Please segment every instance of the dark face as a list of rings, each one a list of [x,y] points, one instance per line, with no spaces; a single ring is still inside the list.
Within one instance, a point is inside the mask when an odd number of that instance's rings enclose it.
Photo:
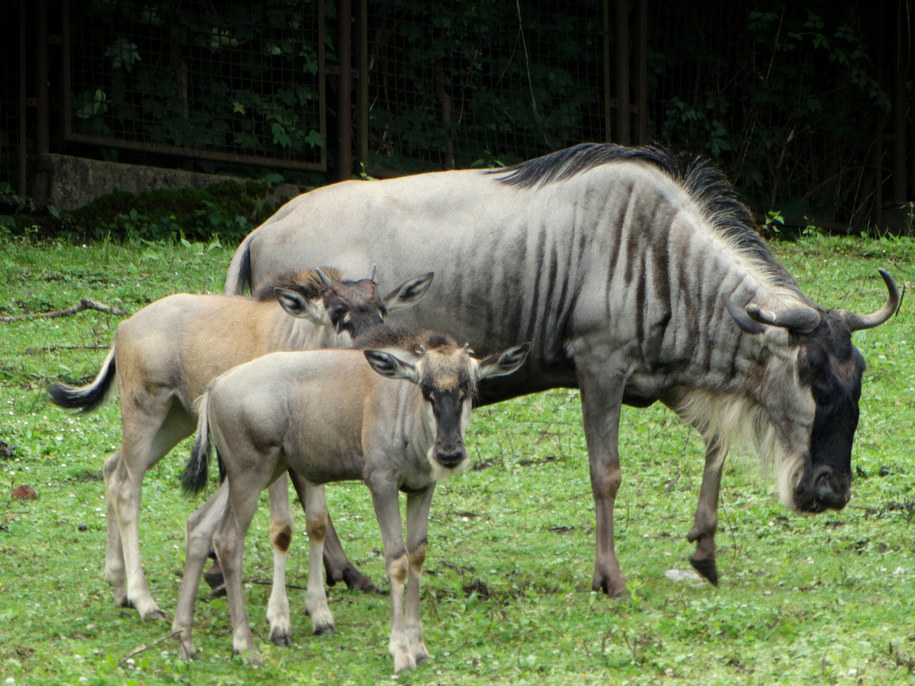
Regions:
[[[337,333],[347,332],[353,339],[383,321],[386,311],[383,300],[377,295],[375,283],[367,278],[359,281],[334,282],[333,287],[326,290],[324,297],[324,306]]]
[[[431,404],[437,427],[436,440],[433,450],[434,459],[446,468],[455,468],[466,458],[467,454],[463,439],[463,427],[462,423],[466,402],[472,391],[472,385],[468,374],[460,373],[457,382],[444,385],[436,384],[429,374],[423,377],[420,387],[424,400]]]
[[[801,383],[810,387],[816,407],[810,443],[810,459],[794,491],[795,506],[801,511],[818,512],[828,509],[842,509],[850,499],[852,445],[859,418],[858,402],[861,394],[861,379],[865,366],[863,358],[851,341],[851,334],[843,321],[831,313],[827,313],[820,325],[812,332],[804,337],[798,361]]]

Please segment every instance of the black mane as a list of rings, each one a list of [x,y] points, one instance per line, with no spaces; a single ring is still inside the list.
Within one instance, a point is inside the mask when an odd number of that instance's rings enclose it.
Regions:
[[[635,147],[627,147],[610,144],[585,143],[561,150],[512,166],[500,169],[492,169],[489,173],[500,174],[500,182],[525,188],[561,181],[604,164],[632,160],[638,160],[656,167],[673,178],[677,178],[677,163],[664,149],[655,146]]]
[[[428,350],[432,350],[444,347],[458,347],[457,341],[451,334],[386,323],[382,323],[375,326],[356,338],[353,343],[353,347],[360,349],[394,347],[414,353],[421,346]]]
[[[760,235],[750,211],[738,198],[732,185],[723,173],[703,158],[695,157],[682,164],[667,150],[659,146],[627,147],[611,144],[585,143],[505,168],[489,170],[489,173],[498,174],[500,182],[522,188],[531,188],[565,180],[602,165],[630,161],[655,167],[684,189],[713,227],[725,237],[735,243],[740,251],[748,255],[768,273],[778,284],[798,290],[797,282],[776,260],[768,245]]]
[[[315,299],[321,297],[324,293],[326,287],[314,268],[284,273],[263,286],[254,294],[254,298],[260,301],[276,300],[275,288],[279,287],[298,292],[307,299]],[[324,273],[331,281],[339,281],[343,279],[339,270],[331,267],[321,267]]]

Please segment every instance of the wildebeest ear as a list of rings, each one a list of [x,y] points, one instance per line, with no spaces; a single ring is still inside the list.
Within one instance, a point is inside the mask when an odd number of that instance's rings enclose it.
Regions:
[[[381,375],[393,379],[403,379],[415,383],[419,383],[419,378],[415,367],[407,362],[403,361],[391,354],[383,351],[367,349],[363,351],[366,358],[369,363],[374,370]]]
[[[422,276],[408,281],[391,291],[383,300],[389,313],[396,310],[412,306],[419,302],[426,295],[434,277],[434,272],[429,272]]]
[[[506,375],[516,371],[526,360],[531,346],[528,341],[520,345],[512,347],[500,353],[493,354],[481,360],[479,377],[480,379]]]
[[[302,296],[302,294],[292,290],[280,287],[274,289],[278,301],[282,308],[289,314],[294,317],[307,319],[313,323],[320,325],[328,324],[329,320],[325,316],[325,310],[322,302],[311,300]]]

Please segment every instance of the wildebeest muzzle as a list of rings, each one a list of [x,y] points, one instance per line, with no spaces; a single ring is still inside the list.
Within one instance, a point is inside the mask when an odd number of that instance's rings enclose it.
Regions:
[[[821,464],[807,468],[795,488],[794,493],[794,502],[798,510],[808,512],[821,512],[827,509],[842,510],[850,500],[851,473],[838,473],[831,465]]]

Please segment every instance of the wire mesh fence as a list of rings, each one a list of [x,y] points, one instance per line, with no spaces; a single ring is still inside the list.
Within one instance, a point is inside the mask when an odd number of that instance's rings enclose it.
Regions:
[[[10,0],[3,8],[5,21],[0,22],[0,63],[6,67],[3,71],[4,77],[0,79],[0,184],[8,184],[9,188],[0,189],[4,192],[18,192],[20,188],[20,155],[22,127],[24,123],[21,111],[25,106],[20,97],[20,68],[22,64],[20,52],[22,48],[20,33],[20,17],[21,5],[18,0]]]
[[[631,110],[635,143],[651,141],[710,157],[730,175],[742,195],[758,212],[776,209],[791,217],[863,226],[879,217],[891,174],[888,129],[891,85],[887,82],[910,39],[895,29],[902,0],[869,10],[862,4],[786,5],[778,0],[729,1],[517,0],[513,2],[430,3],[426,0],[351,0],[354,17],[337,15],[343,3],[333,0],[229,0],[221,3],[137,2],[129,0],[50,0],[53,12],[62,17],[60,80],[54,82],[64,121],[63,134],[51,140],[175,154],[187,159],[256,163],[271,168],[321,170],[340,165],[350,140],[360,143],[355,159],[372,175],[513,163],[581,142],[620,140],[619,117]],[[20,121],[15,83],[6,78],[0,85],[0,161],[6,174]],[[354,112],[338,96],[349,91],[338,49],[338,32],[350,24],[366,28],[354,31],[354,74]],[[3,60],[17,60],[15,39],[1,45]],[[362,169],[335,169],[339,177]]]
[[[64,121],[67,140],[234,162],[249,162],[304,169],[325,169],[326,136],[323,80],[323,3],[268,0],[253,5],[243,0],[187,6],[177,2],[127,3],[116,0],[92,0],[64,10]]]
[[[585,140],[606,140],[607,94],[603,84],[606,66],[604,43],[605,2],[592,0],[435,4],[389,0],[368,2],[369,132],[369,166],[415,169],[465,167],[477,164],[512,163]]]

